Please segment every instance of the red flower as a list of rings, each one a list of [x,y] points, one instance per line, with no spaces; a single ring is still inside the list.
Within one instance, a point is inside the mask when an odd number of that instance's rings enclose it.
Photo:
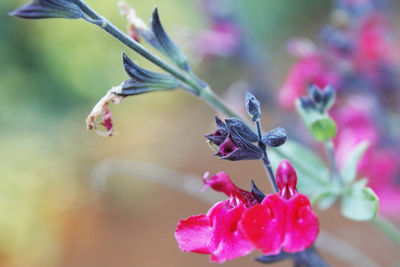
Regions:
[[[276,177],[278,186],[280,190],[278,193],[269,195],[265,197],[261,204],[254,205],[245,211],[239,224],[239,228],[252,243],[265,254],[278,254],[282,249],[287,252],[292,253],[299,252],[311,246],[316,239],[319,231],[319,222],[317,217],[312,210],[310,202],[306,196],[298,193],[296,189],[297,177],[294,169],[288,161],[284,160],[279,164]]]
[[[180,220],[176,229],[175,234],[176,239],[181,250],[188,252],[210,254],[210,260],[214,262],[222,263],[228,260],[247,255],[253,251],[254,247],[251,242],[246,239],[237,227],[238,223],[247,207],[258,202],[252,193],[239,188],[233,184],[229,176],[225,173],[221,172],[207,180],[205,177],[204,180],[206,187],[210,187],[219,192],[223,192],[231,198],[217,203],[210,209],[206,215],[203,214],[189,217],[188,219]]]
[[[287,252],[291,253],[300,252],[313,244],[319,232],[319,220],[313,212],[309,201],[306,196],[298,193],[296,189],[297,178],[294,170],[288,161],[282,161],[277,172],[277,184],[280,189],[278,193],[266,196],[260,205],[254,193],[242,189],[234,185],[226,173],[221,172],[209,179],[204,178],[205,187],[210,187],[216,191],[225,193],[230,199],[217,203],[205,214],[192,216],[179,222],[175,232],[175,236],[180,249],[186,252],[192,252],[206,254],[210,254],[210,261],[221,263],[251,253],[254,248],[259,248],[264,254],[278,254],[282,248]]]

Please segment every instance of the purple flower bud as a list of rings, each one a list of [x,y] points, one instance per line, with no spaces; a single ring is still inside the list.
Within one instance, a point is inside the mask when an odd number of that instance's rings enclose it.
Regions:
[[[206,135],[204,135],[209,141],[218,146],[222,144],[226,138],[228,134],[228,130],[227,127],[223,121],[216,116],[215,117],[215,118],[217,126],[217,130],[214,132],[210,134]]]
[[[223,159],[232,161],[247,160],[253,160],[262,158],[263,154],[262,150],[258,147],[244,140],[232,133],[227,137],[223,143],[219,146],[219,150],[216,155]]]
[[[278,127],[266,133],[262,138],[262,142],[267,145],[271,147],[278,147],[282,145],[286,142],[287,138],[287,136],[286,132],[283,128],[279,127]]]
[[[246,99],[245,101],[246,105],[246,109],[253,121],[257,121],[261,116],[260,103],[255,97],[254,95],[249,92],[246,92]]]

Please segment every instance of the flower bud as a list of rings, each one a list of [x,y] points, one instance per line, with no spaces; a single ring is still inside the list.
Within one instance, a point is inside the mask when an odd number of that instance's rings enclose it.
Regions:
[[[287,138],[287,136],[286,132],[283,128],[279,127],[270,131],[263,135],[262,140],[263,143],[271,147],[278,147],[282,145],[286,142]]]
[[[255,97],[254,95],[249,92],[246,92],[246,99],[245,101],[246,105],[246,109],[250,117],[252,117],[253,122],[254,121],[257,121],[261,116],[260,103]]]
[[[293,196],[296,192],[297,180],[297,176],[295,170],[289,161],[283,159],[280,163],[276,172],[276,181],[277,185],[280,190],[281,193],[284,198],[288,199]]]

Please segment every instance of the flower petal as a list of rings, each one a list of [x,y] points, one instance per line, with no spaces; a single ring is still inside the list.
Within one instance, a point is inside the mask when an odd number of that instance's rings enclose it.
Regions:
[[[281,251],[281,247],[284,240],[284,235],[285,227],[284,223],[285,219],[285,212],[286,208],[284,202],[278,195],[275,194],[266,196],[262,203],[251,207],[245,211],[239,224],[239,228],[252,243],[265,254],[277,254]]]
[[[192,252],[208,254],[210,251],[208,246],[211,240],[212,230],[211,223],[209,219],[206,215],[202,214],[203,215],[192,216],[185,220],[180,220],[177,226],[175,233],[175,237],[181,250],[187,252]]]
[[[312,210],[311,204],[306,196],[302,194],[299,194],[287,201],[286,222],[285,238],[283,246],[284,251],[291,253],[300,252],[312,245],[315,241],[318,235],[319,231],[319,221],[317,217]]]
[[[216,204],[208,213],[213,226],[213,237],[209,247],[212,251],[210,260],[214,262],[222,263],[228,260],[247,255],[253,251],[254,247],[251,242],[247,240],[244,236],[238,229],[238,224],[246,207],[241,202],[234,204],[238,206],[232,206],[232,198]]]

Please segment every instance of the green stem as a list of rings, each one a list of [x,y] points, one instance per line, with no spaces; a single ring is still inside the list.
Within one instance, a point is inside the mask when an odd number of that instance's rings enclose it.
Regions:
[[[139,54],[164,70],[174,76],[194,89],[198,95],[202,90],[202,86],[190,76],[186,74],[181,72],[171,65],[148,50],[119,29],[103,17],[98,14],[91,8],[87,4],[80,0],[76,0],[76,4],[94,21],[88,20],[87,21],[93,24],[98,26],[115,38]]]
[[[262,161],[265,169],[268,175],[270,184],[274,191],[275,192],[279,192],[279,189],[277,185],[275,176],[272,168],[271,163],[268,157],[267,151],[267,147],[262,141],[262,134],[261,123],[259,119],[256,122],[258,137],[258,147],[262,149],[263,153]]]
[[[343,180],[339,171],[335,157],[334,150],[334,145],[332,140],[331,139],[323,143],[324,144],[325,150],[332,170],[331,179],[337,179],[339,183],[342,187],[344,186],[343,181]]]
[[[202,99],[211,106],[215,109],[225,114],[226,116],[239,118],[245,121],[241,116],[232,110],[225,104],[223,102],[220,98],[220,97],[215,94],[210,87],[206,86],[208,87],[203,88],[199,96]]]
[[[392,241],[400,248],[400,229],[398,229],[396,225],[386,218],[380,215],[377,215],[372,221],[373,224],[377,226],[379,230],[380,230]]]

